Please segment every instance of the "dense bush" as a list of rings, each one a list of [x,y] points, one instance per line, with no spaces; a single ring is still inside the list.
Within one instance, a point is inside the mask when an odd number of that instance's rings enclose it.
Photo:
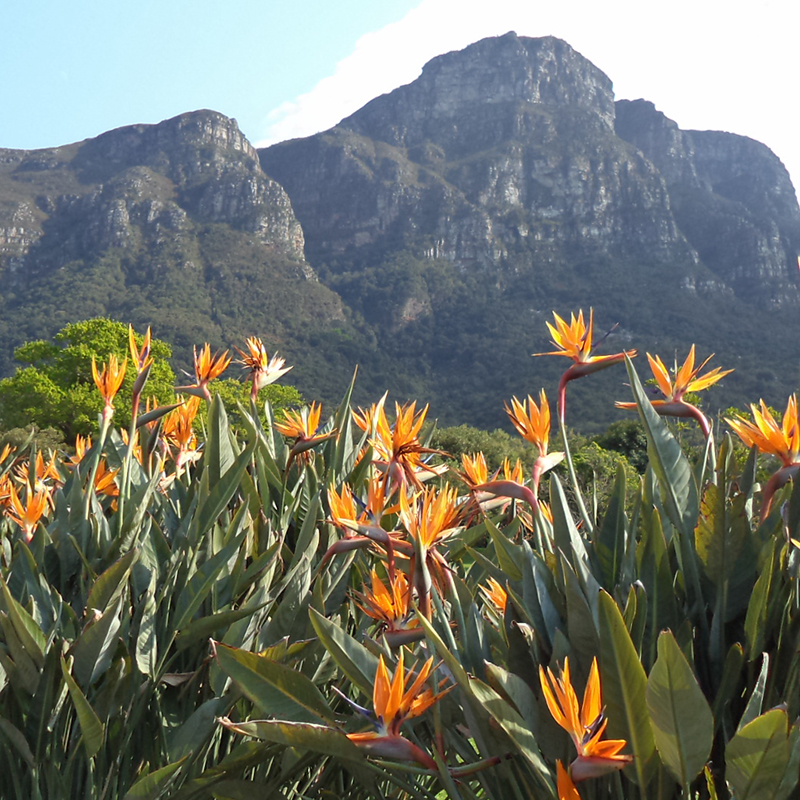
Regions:
[[[180,405],[136,410],[150,367],[146,351],[132,352],[133,401],[127,431],[113,425],[128,401],[112,363],[97,364],[100,420],[93,444],[78,440],[75,454],[41,452],[34,441],[0,453],[0,739],[0,797],[173,798],[315,797],[478,798],[674,797],[797,798],[800,761],[800,491],[793,485],[800,467],[800,431],[793,399],[780,420],[756,407],[753,422],[730,423],[751,451],[744,464],[736,459],[730,434],[717,446],[686,390],[706,378],[691,366],[666,376],[660,405],[646,396],[628,353],[595,358],[582,316],[551,328],[555,345],[571,360],[559,387],[558,412],[562,452],[550,448],[550,406],[545,395],[510,401],[508,415],[529,451],[525,467],[471,452],[437,467],[445,439],[425,439],[425,411],[414,405],[350,409],[350,390],[329,414],[316,405],[286,410],[279,422],[257,390],[281,371],[255,343],[242,361],[253,374],[255,400],[238,404],[235,429],[220,398],[207,390],[225,369],[226,354],[200,355]],[[640,477],[620,459],[604,498],[584,498],[582,472],[609,472],[601,441],[576,447],[566,428],[566,395],[571,381],[625,362],[649,459]],[[709,432],[703,456],[691,464],[661,414],[676,413]],[[759,450],[782,461],[765,484],[755,482]],[[617,436],[629,456],[641,451],[633,430]]]

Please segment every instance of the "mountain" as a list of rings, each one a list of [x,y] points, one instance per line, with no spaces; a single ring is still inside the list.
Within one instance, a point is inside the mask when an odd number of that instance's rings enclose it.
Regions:
[[[545,324],[554,309],[563,314],[593,305],[600,330],[620,324],[606,345],[615,350],[634,346],[669,358],[677,351],[681,359],[693,341],[704,355],[717,350],[716,363],[738,369],[726,382],[725,400],[744,402],[761,394],[779,401],[796,384],[799,350],[794,337],[769,336],[769,331],[797,329],[800,292],[796,259],[800,249],[800,209],[785,167],[764,145],[734,134],[683,131],[646,101],[615,101],[610,79],[562,40],[521,38],[511,33],[432,59],[415,82],[375,99],[327,132],[259,150],[262,167],[286,189],[305,234],[307,255],[326,283],[378,330],[379,341],[403,374],[426,376],[419,385],[461,415],[489,424],[498,419],[499,398],[553,384],[564,363],[558,359],[530,359],[529,353],[550,350]],[[591,418],[613,419],[597,409],[597,392],[623,392],[624,372],[574,384],[578,408]]]
[[[792,332],[798,330],[800,210],[787,172],[777,157],[761,143],[730,133],[683,131],[646,100],[615,101],[611,80],[566,43],[551,37],[533,39],[506,34],[433,59],[415,82],[375,99],[329,131],[255,151],[233,121],[211,111],[194,112],[153,126],[130,126],[72,146],[38,151],[0,150],[0,371],[9,372],[11,347],[26,339],[47,336],[68,321],[104,313],[143,326],[175,344],[184,361],[193,343],[227,346],[255,333],[297,366],[291,374],[306,395],[334,399],[360,362],[357,399],[367,403],[388,387],[394,398],[428,401],[441,421],[493,427],[503,423],[503,400],[555,385],[566,361],[529,355],[551,350],[545,321],[593,306],[597,338],[613,327],[600,352],[632,348],[682,358],[693,341],[702,357],[716,350],[715,364],[737,370],[712,395],[723,405],[766,399],[777,406],[796,385],[800,349]],[[612,400],[627,397],[625,369],[615,368],[569,387],[572,422],[590,430],[618,418]]]
[[[269,348],[306,367],[298,379],[303,391],[328,397],[344,389],[352,371],[353,356],[345,351],[349,342],[364,339],[347,321],[347,312],[338,296],[321,284],[304,255],[303,233],[284,190],[261,171],[256,152],[232,120],[212,111],[199,111],[154,125],[129,126],[74,145],[35,151],[0,150],[0,371],[11,371],[11,349],[25,339],[48,337],[68,322],[99,315],[111,316],[141,327],[151,324],[156,335],[174,344],[179,366],[190,368],[192,345],[209,341],[215,346],[243,345],[244,336],[262,335]]]

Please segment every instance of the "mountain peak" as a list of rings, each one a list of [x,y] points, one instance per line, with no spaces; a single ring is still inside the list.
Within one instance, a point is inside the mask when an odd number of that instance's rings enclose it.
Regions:
[[[438,56],[427,63],[416,81],[377,98],[340,123],[341,127],[398,146],[407,146],[447,134],[442,125],[450,127],[451,137],[458,138],[458,128],[466,126],[474,130],[476,123],[485,119],[489,128],[512,124],[519,106],[569,107],[592,112],[611,130],[614,123],[614,100],[611,79],[564,41],[551,36],[539,38],[520,37],[511,32],[502,36],[483,39],[461,50]],[[508,108],[510,113],[499,111],[503,107]]]

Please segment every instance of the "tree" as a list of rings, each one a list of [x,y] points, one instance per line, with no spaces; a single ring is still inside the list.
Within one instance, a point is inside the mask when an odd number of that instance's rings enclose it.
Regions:
[[[104,405],[92,378],[92,358],[99,367],[113,354],[121,361],[129,357],[128,326],[103,317],[69,324],[56,334],[52,342],[41,340],[25,343],[15,350],[14,359],[29,366],[19,367],[14,376],[0,380],[0,429],[24,428],[33,425],[38,428],[52,427],[62,431],[69,442],[78,434],[88,434],[97,429],[97,417]],[[145,397],[155,396],[161,405],[172,401],[175,376],[168,360],[172,355],[171,345],[154,338],[151,344],[152,368],[144,393]],[[130,422],[131,410],[127,402],[136,376],[134,368],[129,368],[115,404],[115,420],[118,425],[127,426]],[[143,335],[136,334],[137,346],[142,347]]]

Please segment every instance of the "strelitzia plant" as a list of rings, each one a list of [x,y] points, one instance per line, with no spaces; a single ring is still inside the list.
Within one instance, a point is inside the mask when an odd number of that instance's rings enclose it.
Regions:
[[[354,417],[357,424],[367,431],[374,427],[374,436],[368,440],[375,453],[374,463],[383,474],[386,485],[395,491],[403,492],[407,484],[418,490],[422,488],[424,480],[442,472],[442,469],[432,469],[423,463],[423,456],[432,454],[447,455],[441,451],[423,446],[419,437],[428,409],[427,405],[417,413],[415,402],[402,406],[395,403],[396,418],[393,426],[389,425],[383,403],[381,402],[368,411]]]
[[[744,419],[727,418],[726,421],[748,447],[756,447],[760,452],[778,457],[782,465],[772,476],[763,489],[761,515],[762,522],[769,515],[775,492],[796,476],[800,468],[800,427],[798,423],[797,394],[793,394],[789,398],[780,425],[775,419],[762,398],[759,407],[751,405],[753,423]]]
[[[435,584],[441,590],[450,585],[449,568],[446,560],[438,548],[444,540],[455,532],[460,523],[460,512],[455,488],[446,486],[439,490],[434,487],[428,487],[408,498],[404,493],[400,495],[400,508],[399,517],[411,541],[412,549],[410,570],[412,583],[416,592],[420,611],[426,618],[431,616],[431,593]]]
[[[30,542],[40,521],[50,505],[50,492],[47,487],[43,487],[38,490],[33,490],[28,486],[25,496],[25,501],[22,500],[13,483],[9,483],[7,487],[8,494],[6,515],[19,526],[26,541]]]
[[[674,379],[659,356],[647,356],[653,375],[660,390],[664,395],[663,399],[650,400],[653,407],[659,415],[696,419],[707,439],[711,432],[709,420],[697,407],[683,398],[686,394],[704,390],[715,384],[733,371],[717,367],[703,375],[699,374],[714,355],[712,354],[695,368],[695,348],[693,344],[682,366],[673,370]],[[616,402],[615,406],[621,409],[636,410],[636,402]]]
[[[318,433],[322,408],[321,404],[314,402],[298,411],[292,410],[287,411],[283,420],[274,422],[274,426],[284,437],[295,440],[289,452],[287,467],[296,459],[300,459],[305,463],[309,463],[311,458],[311,451],[315,446],[336,436],[338,431],[334,429],[323,434]]]
[[[209,383],[224,373],[232,359],[227,350],[221,353],[217,352],[212,356],[209,342],[198,352],[194,347],[194,371],[195,383],[189,385],[177,387],[177,390],[210,402],[212,398],[208,388]]]
[[[593,659],[582,702],[580,705],[572,684],[568,656],[558,679],[549,668],[539,667],[540,684],[548,708],[554,719],[569,735],[578,753],[569,768],[569,776],[573,782],[599,777],[610,772],[619,770],[632,762],[633,756],[620,753],[627,744],[626,740],[602,739],[608,722],[603,711],[600,681],[597,659]]]
[[[588,326],[585,321],[582,309],[577,317],[572,313],[569,324],[554,311],[555,326],[546,322],[554,343],[558,349],[544,353],[536,353],[535,356],[548,355],[564,356],[572,360],[573,364],[564,372],[560,380],[558,390],[558,404],[559,418],[563,424],[566,408],[566,386],[571,381],[623,362],[626,356],[632,358],[636,356],[636,350],[630,350],[608,355],[592,355],[595,344],[593,340],[593,309],[590,309]]]
[[[424,633],[420,627],[413,608],[411,587],[404,573],[394,569],[388,576],[388,587],[380,578],[374,567],[371,573],[371,587],[365,587],[364,592],[353,592],[359,606],[369,617],[379,622],[378,633],[382,635],[390,647],[397,647],[424,638]]]
[[[270,357],[261,339],[257,337],[246,338],[247,353],[237,347],[235,348],[241,357],[237,362],[250,371],[251,393],[251,402],[255,402],[261,389],[273,383],[293,368],[292,366],[284,367],[285,360],[275,353]]]
[[[381,655],[375,677],[372,703],[374,711],[358,708],[362,713],[373,720],[374,730],[347,734],[348,739],[369,755],[407,761],[413,761],[428,769],[437,770],[436,762],[430,755],[400,733],[400,728],[405,721],[422,715],[448,691],[444,686],[445,680],[440,684],[436,694],[427,683],[433,667],[433,658],[427,660],[416,675],[404,670],[404,652],[401,647],[393,676],[389,674],[383,655]]]

